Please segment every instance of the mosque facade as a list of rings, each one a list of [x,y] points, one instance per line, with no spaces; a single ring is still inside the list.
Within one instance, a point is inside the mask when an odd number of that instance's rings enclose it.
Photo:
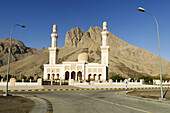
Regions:
[[[48,48],[49,50],[49,64],[44,64],[44,75],[43,77],[44,81],[49,81],[59,79],[67,80],[71,79],[78,80],[87,80],[102,81],[106,81],[108,78],[108,65],[109,51],[109,47],[106,42],[107,42],[107,37],[108,33],[107,28],[107,23],[105,22],[103,22],[103,31],[101,32],[102,36],[101,55],[101,64],[97,63],[90,63],[88,62],[88,58],[89,58],[87,53],[82,53],[78,55],[78,61],[72,62],[62,62],[62,64],[57,64],[58,54],[59,51],[57,47],[57,40],[58,36],[57,31],[57,26],[55,25],[53,25],[53,32],[51,35],[52,40],[51,45],[52,46]]]

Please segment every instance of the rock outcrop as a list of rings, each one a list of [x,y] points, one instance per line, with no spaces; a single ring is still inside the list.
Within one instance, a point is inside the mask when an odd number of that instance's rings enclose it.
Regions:
[[[148,50],[145,50],[132,45],[122,40],[111,33],[109,32],[107,44],[110,46],[109,58],[109,62],[110,66],[109,67],[109,71],[110,73],[114,73],[132,76],[146,75],[150,75],[155,76],[159,74],[159,57]],[[90,29],[86,32],[83,31],[85,30],[80,30],[79,28],[75,28],[67,32],[65,43],[65,47],[85,48],[88,48],[88,52],[91,58],[96,62],[100,63],[100,48],[102,40],[102,36],[101,33],[102,29],[98,27],[90,27]],[[170,74],[169,68],[170,70],[169,62],[163,58],[161,59],[162,63],[162,72],[165,73]]]
[[[11,62],[17,61],[25,57],[26,56],[31,55],[38,50],[36,50],[36,49],[28,47],[25,46],[24,43],[18,40],[12,39],[11,55],[12,59],[11,57]],[[0,39],[0,66],[6,65],[7,63],[9,52],[10,39],[8,38],[4,39]]]

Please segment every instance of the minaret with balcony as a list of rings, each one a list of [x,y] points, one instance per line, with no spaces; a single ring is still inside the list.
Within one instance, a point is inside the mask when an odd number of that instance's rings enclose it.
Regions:
[[[104,71],[106,71],[105,76],[106,77],[105,80],[108,80],[108,68],[109,64],[108,66],[109,62],[108,64],[109,56],[109,48],[111,47],[107,46],[107,38],[108,34],[107,27],[107,22],[103,22],[103,31],[101,32],[102,36],[102,40],[101,53],[101,64],[105,65],[106,66],[106,70]]]
[[[107,66],[108,68],[108,59],[109,55],[108,57],[109,53],[109,48],[111,47],[107,46],[107,38],[108,34],[107,27],[107,22],[103,22],[103,31],[101,32],[102,36],[102,40],[101,53],[101,63]]]
[[[58,51],[57,46],[57,40],[58,36],[57,31],[57,26],[55,25],[53,25],[53,33],[51,35],[52,40],[51,43],[51,47],[47,48],[49,49],[49,63],[50,65],[54,65],[57,64]]]

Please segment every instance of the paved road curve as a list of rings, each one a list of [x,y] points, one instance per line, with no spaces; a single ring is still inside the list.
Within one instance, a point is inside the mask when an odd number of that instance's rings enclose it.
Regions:
[[[64,91],[56,92],[58,91],[50,92],[21,92],[19,93],[24,93],[36,95],[40,97],[44,98],[48,100],[52,103],[53,107],[53,112],[56,113],[168,113],[170,110],[170,104],[159,103],[157,102],[153,102],[142,100],[129,98],[122,95],[118,95],[117,92],[117,91],[93,91],[95,90],[91,91],[87,90],[88,91]]]

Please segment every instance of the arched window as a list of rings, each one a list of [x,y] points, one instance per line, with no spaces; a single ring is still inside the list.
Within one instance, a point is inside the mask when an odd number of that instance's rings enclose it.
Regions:
[[[57,79],[59,79],[59,74],[57,74]]]
[[[88,75],[88,80],[90,80],[91,74]]]
[[[65,80],[68,80],[69,78],[69,72],[67,70],[65,73]]]
[[[77,80],[82,80],[82,72],[80,70],[77,74]]]
[[[47,75],[48,79],[49,81],[50,79],[50,74]]]
[[[93,80],[95,80],[96,76],[96,74],[93,75]]]
[[[72,71],[71,74],[71,79],[74,79],[75,81],[75,75],[76,75],[74,71]]]
[[[101,80],[101,76],[103,75],[99,74],[98,76],[98,80]]]
[[[52,74],[52,78],[54,81],[55,74]]]

